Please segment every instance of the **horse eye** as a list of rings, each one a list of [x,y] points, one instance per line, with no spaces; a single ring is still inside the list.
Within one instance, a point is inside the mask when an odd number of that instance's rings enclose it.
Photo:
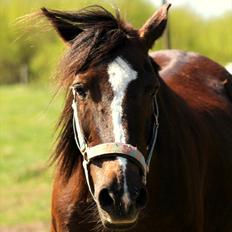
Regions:
[[[82,84],[76,84],[78,85],[74,85],[73,87],[75,91],[78,95],[79,96],[82,98],[86,98],[87,94],[87,90],[85,86]]]

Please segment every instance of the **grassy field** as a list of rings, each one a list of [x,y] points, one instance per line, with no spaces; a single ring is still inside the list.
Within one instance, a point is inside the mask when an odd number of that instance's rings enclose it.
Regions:
[[[45,224],[49,224],[50,212],[50,196],[51,192],[53,168],[48,167],[48,158],[52,151],[52,146],[54,139],[54,130],[58,115],[62,107],[62,102],[61,97],[53,99],[54,92],[45,87],[43,88],[36,86],[13,86],[9,87],[0,87],[0,184],[0,231],[7,231],[6,228],[22,225]]]

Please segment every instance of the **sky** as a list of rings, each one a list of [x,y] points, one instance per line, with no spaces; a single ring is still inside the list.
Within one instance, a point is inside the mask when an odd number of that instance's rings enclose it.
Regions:
[[[202,16],[206,18],[208,18],[222,15],[222,14],[228,10],[232,11],[232,0],[169,0],[168,2],[172,3],[172,7],[187,5],[185,6],[190,7]],[[150,0],[156,5],[158,5],[162,3],[162,0]]]

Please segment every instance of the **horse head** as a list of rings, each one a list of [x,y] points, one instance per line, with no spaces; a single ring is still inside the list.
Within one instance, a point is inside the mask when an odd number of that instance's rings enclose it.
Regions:
[[[134,225],[138,218],[139,213],[146,205],[148,198],[146,183],[150,159],[154,151],[157,129],[158,106],[156,102],[156,94],[159,87],[158,66],[149,58],[148,51],[154,43],[162,34],[165,28],[167,20],[167,14],[170,4],[164,5],[138,30],[127,24],[119,17],[115,17],[103,8],[88,8],[77,13],[56,11],[43,8],[43,13],[51,22],[60,36],[68,44],[69,49],[64,59],[62,75],[65,85],[70,88],[68,94],[69,100],[68,109],[73,117],[68,122],[73,124],[73,132],[72,136],[76,141],[76,156],[81,155],[87,184],[90,192],[97,205],[99,214],[104,226],[111,229],[125,229]]]

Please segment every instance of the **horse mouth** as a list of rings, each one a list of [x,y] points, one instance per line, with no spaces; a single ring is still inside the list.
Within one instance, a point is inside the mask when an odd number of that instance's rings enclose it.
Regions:
[[[105,220],[104,222],[103,220],[103,225],[105,228],[110,230],[110,231],[114,230],[112,231],[126,231],[131,229],[136,225],[136,221],[138,220],[126,221],[109,221]]]
[[[135,216],[135,217],[128,219],[122,219],[124,218],[117,219],[113,219],[108,215],[103,214],[102,216],[101,214],[101,219],[102,223],[105,228],[110,230],[111,231],[124,231],[129,230],[135,226],[137,222],[137,219],[138,215]]]

